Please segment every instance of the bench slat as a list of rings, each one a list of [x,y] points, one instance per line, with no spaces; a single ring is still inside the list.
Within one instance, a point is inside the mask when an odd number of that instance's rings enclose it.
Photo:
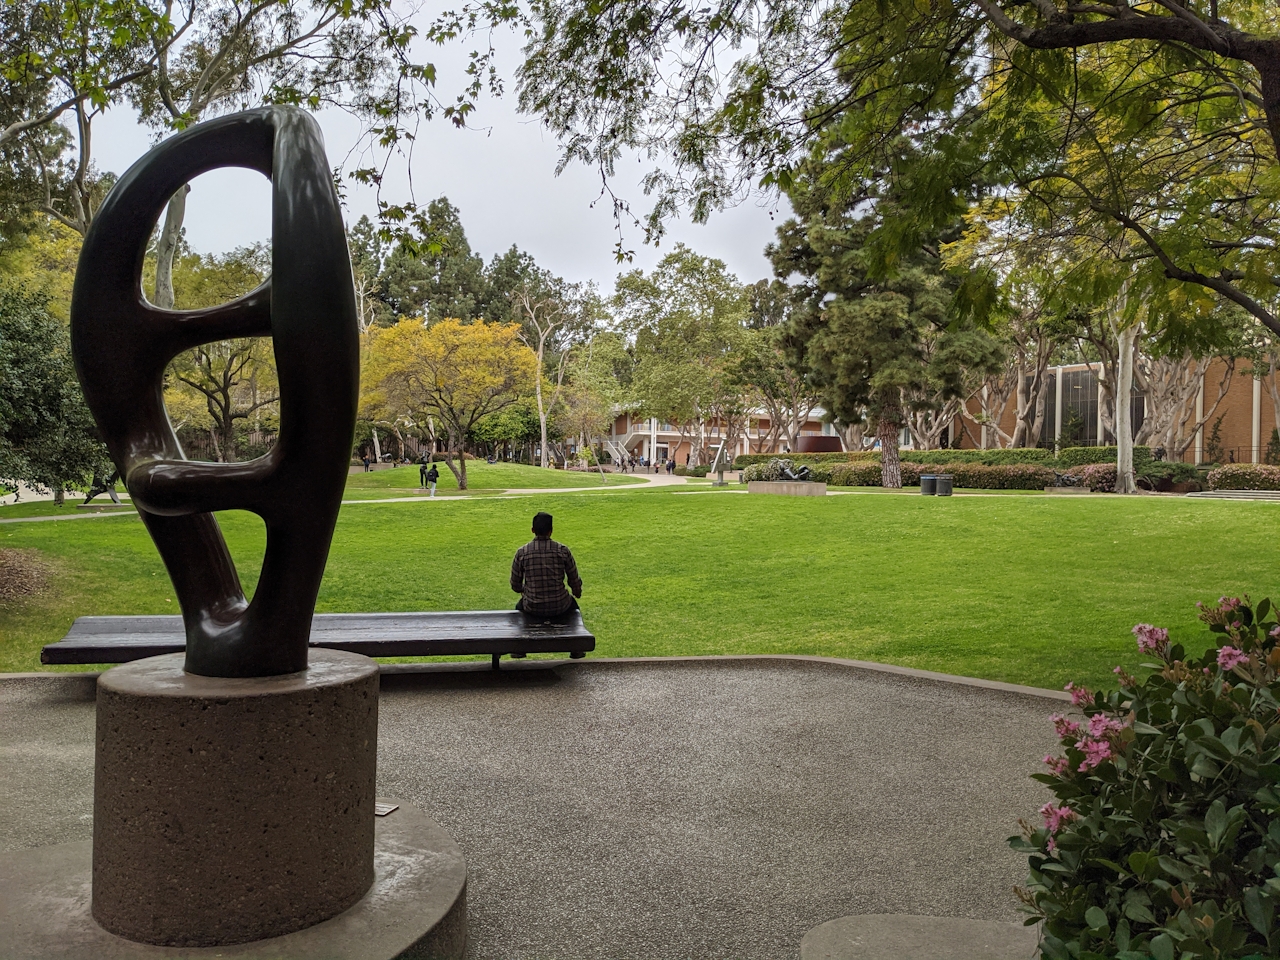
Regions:
[[[595,640],[577,611],[566,624],[533,623],[515,611],[349,614],[316,614],[312,622],[311,645],[319,648],[340,649],[375,657],[566,652],[580,654],[594,650]],[[79,617],[61,641],[43,647],[40,660],[46,664],[120,663],[185,650],[185,637],[181,617],[173,616]]]

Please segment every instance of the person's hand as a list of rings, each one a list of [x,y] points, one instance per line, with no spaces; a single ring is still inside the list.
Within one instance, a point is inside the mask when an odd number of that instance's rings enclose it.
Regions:
[[[577,589],[573,591],[573,595],[575,599],[581,599],[581,589]]]

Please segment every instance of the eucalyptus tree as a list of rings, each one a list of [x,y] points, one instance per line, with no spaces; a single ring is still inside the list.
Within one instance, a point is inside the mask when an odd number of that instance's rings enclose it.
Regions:
[[[750,306],[745,288],[720,260],[702,256],[680,243],[648,274],[636,269],[618,277],[613,302],[613,314],[619,327],[632,339],[636,364],[632,386],[642,413],[672,423],[691,447],[691,462],[698,465],[705,457],[708,429],[714,422],[736,436],[745,425],[741,399],[745,388],[736,370],[739,357],[735,350],[743,339]]]
[[[410,56],[417,30],[408,20],[414,9],[383,0],[8,0],[0,9],[0,156],[8,169],[0,185],[25,166],[39,173],[40,192],[21,191],[21,199],[83,234],[92,219],[104,187],[94,163],[92,123],[108,108],[129,103],[158,134],[184,128],[206,116],[261,103],[294,103],[310,109],[342,107],[360,118],[365,144],[380,165],[351,169],[351,178],[380,186],[388,150],[412,146],[413,128],[423,115],[445,114],[460,123],[470,108],[467,89],[456,103],[443,104],[433,91],[435,68]],[[182,220],[185,191],[180,191],[161,234],[157,297],[167,305],[171,291],[166,279]],[[382,204],[383,231],[401,233],[406,225],[420,222],[423,214],[412,203]]]

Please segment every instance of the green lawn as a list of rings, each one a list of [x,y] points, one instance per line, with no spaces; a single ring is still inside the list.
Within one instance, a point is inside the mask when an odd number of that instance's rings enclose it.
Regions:
[[[468,493],[496,492],[507,489],[541,489],[610,486],[641,483],[640,479],[630,475],[601,474],[548,469],[520,464],[503,463],[489,464],[483,461],[470,461],[467,465]],[[391,469],[353,474],[348,480],[345,496],[349,499],[419,494],[419,467],[415,464]],[[438,463],[440,477],[437,487],[437,495],[455,495],[459,493],[457,480],[445,464]]]
[[[342,511],[318,608],[323,611],[493,609],[512,605],[507,579],[511,554],[527,538],[531,513],[546,508],[556,516],[556,536],[574,547],[585,582],[584,611],[602,656],[787,652],[849,657],[1058,688],[1071,678],[1106,685],[1117,662],[1134,669],[1139,660],[1129,629],[1139,620],[1169,627],[1177,640],[1208,645],[1194,617],[1193,601],[1231,593],[1270,594],[1280,552],[1270,531],[1280,518],[1276,504],[1150,497],[1127,498],[842,496],[797,499],[675,489],[594,494],[545,493],[514,498],[348,505]],[[39,645],[59,638],[77,614],[177,612],[167,578],[140,521],[125,517],[68,523],[25,523],[0,526],[0,545],[42,550],[59,572],[48,595],[0,613],[0,671],[37,670]],[[247,585],[257,576],[265,536],[259,519],[231,513],[221,519]]]

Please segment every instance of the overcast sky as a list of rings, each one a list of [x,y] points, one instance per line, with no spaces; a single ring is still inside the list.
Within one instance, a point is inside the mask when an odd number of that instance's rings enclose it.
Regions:
[[[441,118],[422,126],[412,164],[413,193],[420,205],[443,194],[458,208],[471,246],[486,260],[514,244],[533,255],[540,265],[572,281],[594,280],[608,293],[619,271],[637,266],[648,270],[679,241],[702,254],[719,258],[745,283],[771,276],[763,251],[788,208],[754,200],[713,216],[706,226],[674,221],[660,248],[646,247],[640,229],[628,224],[623,242],[636,253],[633,264],[621,267],[614,261],[615,225],[608,199],[600,200],[599,174],[578,164],[556,177],[557,144],[538,122],[516,113],[513,95],[498,100],[484,99],[474,117],[474,129],[458,130]],[[266,178],[244,169],[211,172],[193,182],[186,220],[187,240],[199,252],[220,252],[270,237],[269,193]],[[150,147],[154,134],[138,125],[128,107],[116,107],[94,125],[95,161],[100,170],[121,173]],[[319,115],[331,164],[341,163],[358,139],[358,124],[340,111]],[[614,188],[641,215],[649,205],[637,181],[649,167],[641,162],[621,165]],[[373,191],[350,185],[346,199],[348,224],[376,210]],[[443,99],[452,98],[448,78],[456,75],[461,49],[432,51],[442,77],[439,90]],[[410,198],[406,166],[400,162],[384,187],[384,199],[402,203]],[[500,40],[507,77],[519,59],[514,40]]]

